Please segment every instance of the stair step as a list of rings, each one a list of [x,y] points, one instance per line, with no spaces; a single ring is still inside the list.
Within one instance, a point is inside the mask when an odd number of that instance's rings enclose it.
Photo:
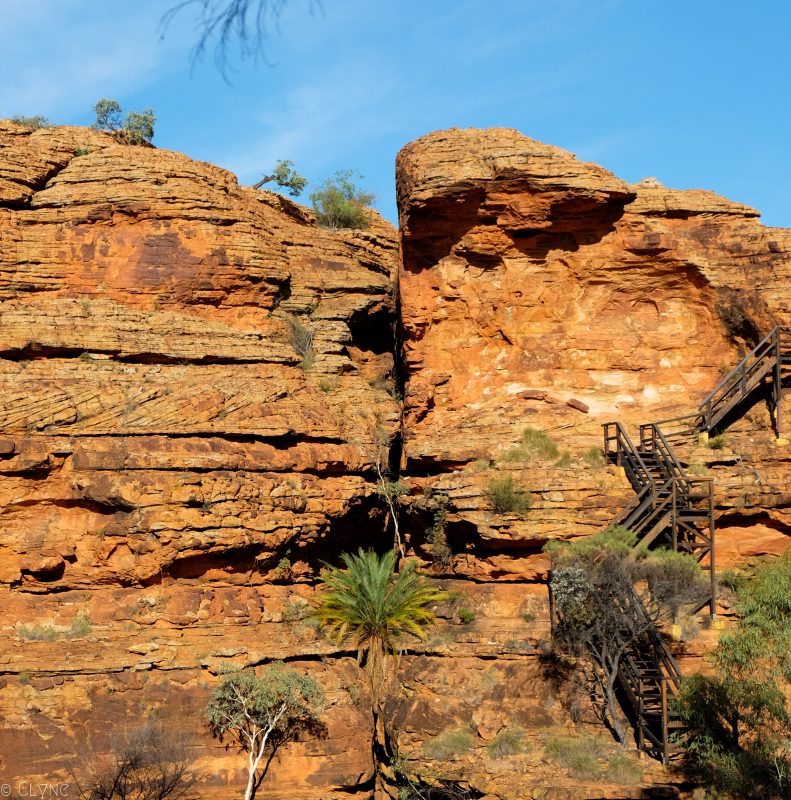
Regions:
[[[667,453],[661,439],[656,438],[656,428],[641,428],[639,446],[635,448],[620,431],[614,437],[609,426],[605,427],[605,449],[609,460],[623,464],[636,491],[646,493],[629,513],[623,516],[622,523],[636,532],[642,545],[649,545],[656,540],[668,541],[672,522],[677,530],[676,549],[693,555],[700,562],[712,551],[713,542],[708,530],[711,513],[709,496],[696,485],[684,479],[686,475],[682,468],[682,480],[667,488],[668,481],[677,474],[672,451]],[[621,686],[640,717],[638,727],[646,736],[641,749],[663,760],[671,753],[679,752],[681,747],[671,745],[668,753],[667,738],[669,731],[681,732],[688,729],[682,720],[671,712],[667,702],[678,693],[679,671],[669,652],[661,642],[657,632],[653,631],[627,648],[627,659],[619,676]],[[692,435],[706,426],[710,429],[738,406],[748,395],[771,379],[772,371],[781,368],[785,377],[791,372],[791,331],[778,328],[750,354],[744,362],[725,376],[698,411],[678,423],[690,425],[689,430],[666,433],[664,437],[673,442]],[[618,453],[611,453],[612,442],[617,442]],[[654,743],[656,739],[664,741],[664,745]],[[675,503],[670,503],[675,491]],[[711,571],[711,564],[703,568]]]

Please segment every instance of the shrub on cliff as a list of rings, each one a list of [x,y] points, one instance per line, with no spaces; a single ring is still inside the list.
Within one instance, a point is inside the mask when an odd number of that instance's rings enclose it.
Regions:
[[[503,457],[504,461],[527,462],[553,460],[559,458],[560,452],[556,444],[546,432],[528,425],[523,431],[522,442],[505,453]]]
[[[323,704],[323,693],[318,683],[311,678],[279,664],[273,664],[265,669],[259,678],[251,672],[241,671],[229,673],[211,695],[206,711],[211,734],[222,741],[226,738],[247,755],[248,779],[244,796],[245,800],[251,800],[265,777],[269,763],[279,747],[304,732],[319,736],[326,735],[326,728],[319,720],[317,715]]]
[[[788,698],[791,694],[791,553],[759,567],[752,579],[736,584],[737,610],[741,618],[737,631],[723,636],[712,656],[714,672],[706,675],[691,675],[683,682],[678,707],[691,732],[689,747],[696,778],[705,780],[717,792],[740,798],[788,798],[791,794],[791,711]]]
[[[308,181],[293,168],[293,163],[289,160],[280,160],[276,164],[271,174],[266,175],[253,186],[254,189],[259,189],[265,184],[274,181],[276,185],[287,190],[291,196],[299,196],[307,185]]]
[[[140,112],[128,112],[126,117],[122,117],[122,108],[115,100],[107,99],[100,99],[95,106],[96,120],[92,127],[97,130],[107,131],[113,133],[118,141],[125,144],[134,145],[150,144],[154,134],[155,114],[153,109],[147,108]]]
[[[45,117],[40,115],[28,116],[22,116],[18,115],[10,118],[10,121],[13,122],[30,130],[34,130],[51,127],[54,125]]]
[[[317,212],[317,222],[320,226],[334,229],[347,228],[366,229],[369,223],[365,208],[373,203],[375,195],[364,191],[353,182],[354,174],[352,170],[341,170],[326,180],[318,190],[309,195],[314,208]]]
[[[532,503],[530,493],[523,489],[510,474],[500,478],[493,478],[486,485],[485,496],[493,511],[503,514],[508,513],[520,514],[529,510]]]

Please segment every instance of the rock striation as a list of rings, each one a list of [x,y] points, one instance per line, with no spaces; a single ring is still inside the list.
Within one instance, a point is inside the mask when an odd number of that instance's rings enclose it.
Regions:
[[[485,798],[592,798],[680,797],[674,775],[642,760],[616,775],[606,743],[599,748],[600,775],[581,778],[552,757],[552,742],[572,731],[601,734],[587,705],[546,674],[540,658],[548,637],[545,541],[597,532],[632,498],[628,483],[600,463],[601,424],[616,418],[630,425],[689,412],[768,327],[791,324],[791,231],[762,227],[756,211],[704,191],[671,191],[651,181],[635,186],[566,152],[504,129],[437,131],[406,146],[396,160],[401,235],[374,213],[364,231],[329,231],[316,226],[313,212],[271,192],[241,187],[231,173],[168,151],[120,145],[110,135],[80,128],[27,129],[0,121],[0,594],[5,609],[0,650],[0,781],[69,779],[68,763],[87,751],[110,752],[112,731],[132,730],[155,717],[170,731],[187,728],[201,798],[241,794],[244,764],[238,754],[211,740],[202,724],[204,705],[225,664],[254,668],[280,659],[315,676],[327,690],[326,737],[292,743],[274,759],[265,786],[267,797],[312,800],[373,796],[373,749],[385,742],[409,774],[447,778]],[[429,639],[401,657],[402,690],[391,698],[386,729],[373,734],[369,702],[355,655],[324,638],[307,616],[321,564],[359,546],[389,546],[393,532],[378,487],[377,467],[407,481],[400,524],[408,550],[452,592]],[[791,499],[788,447],[777,446],[764,397],[731,423],[721,450],[689,442],[679,450],[686,463],[715,479],[721,567],[787,548]],[[521,489],[531,506],[513,514],[493,509],[492,485],[505,478]],[[548,433],[558,451],[532,452],[522,439],[526,426]],[[696,665],[714,637],[679,644],[680,655]]]
[[[7,647],[2,653],[3,696],[2,764],[7,779],[65,769],[64,757],[83,741],[107,742],[107,730],[121,719],[131,728],[155,714],[175,720],[188,713],[203,741],[198,759],[209,794],[240,778],[240,757],[207,743],[201,717],[208,689],[204,677],[222,658],[253,662],[316,656],[316,645],[298,646],[282,621],[305,615],[299,586],[324,559],[381,535],[383,515],[370,473],[381,441],[397,436],[401,409],[393,398],[392,291],[398,247],[392,226],[375,216],[366,232],[330,232],[316,227],[311,213],[273,193],[240,187],[232,174],[176,153],[119,145],[110,135],[71,127],[30,132],[8,123],[0,125],[0,527],[0,580]],[[303,747],[310,759],[281,766],[283,786],[296,779],[303,797],[332,797],[332,787],[354,785],[370,768],[370,749],[356,708],[335,704],[328,713],[328,740]],[[323,683],[331,688],[352,662]]]
[[[575,486],[590,467],[581,456],[601,442],[601,424],[615,419],[633,425],[687,414],[773,325],[791,323],[791,232],[762,226],[755,210],[705,191],[676,191],[656,185],[627,184],[597,165],[580,162],[566,151],[531,140],[514,130],[453,130],[432,133],[402,148],[396,164],[403,260],[399,282],[405,383],[403,464],[406,471],[434,474],[429,482],[458,482],[476,466],[512,462],[526,425],[545,431],[569,454],[572,464],[544,479],[531,465],[522,483],[542,499],[527,520],[509,526],[501,547],[512,555],[522,546],[523,566],[508,573],[532,579],[539,549],[547,537],[580,535],[597,526],[609,511],[592,512],[605,493],[599,475],[578,494]],[[762,512],[747,512],[775,528],[784,526],[782,507],[787,499],[786,452],[775,449],[764,402],[736,426],[741,462],[718,487],[724,507],[746,508],[737,485],[755,484],[752,465],[761,473]],[[480,535],[485,529],[461,503],[457,521]],[[466,481],[480,499],[489,477],[479,470]],[[714,452],[696,452],[689,463],[712,462],[724,467]]]

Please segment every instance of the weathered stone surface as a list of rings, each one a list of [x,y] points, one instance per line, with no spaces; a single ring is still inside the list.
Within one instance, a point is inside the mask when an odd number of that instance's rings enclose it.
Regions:
[[[719,381],[720,370],[738,362],[745,334],[789,321],[791,234],[761,227],[755,211],[707,192],[679,192],[658,187],[628,186],[598,166],[579,162],[570,154],[507,130],[455,130],[433,133],[406,146],[397,157],[403,262],[400,281],[405,367],[405,465],[455,464],[492,457],[515,442],[523,425],[530,424],[549,430],[565,446],[598,441],[600,423],[612,419],[639,422],[685,413]]]
[[[377,489],[375,465],[401,460],[409,495],[402,500],[401,531],[409,551],[452,592],[435,630],[401,657],[403,688],[389,700],[389,742],[412,775],[443,776],[477,788],[487,800],[628,798],[680,795],[674,775],[643,758],[641,785],[619,785],[607,776],[608,751],[596,780],[577,780],[550,755],[553,736],[601,734],[590,709],[549,678],[539,657],[549,636],[544,543],[600,531],[633,496],[626,480],[600,464],[601,422],[639,423],[690,411],[756,336],[791,315],[791,234],[761,227],[755,211],[707,192],[628,184],[597,166],[507,130],[437,132],[408,145],[399,155],[397,176],[401,219],[400,320],[395,320],[396,237],[376,215],[365,232],[317,229],[314,213],[274,193],[241,187],[228,172],[167,151],[121,146],[109,135],[77,128],[31,131],[0,122],[0,591],[4,609],[0,655],[0,781],[66,778],[66,755],[88,743],[106,749],[110,727],[136,728],[154,715],[170,730],[188,725],[203,798],[240,794],[244,761],[208,737],[201,719],[207,698],[225,663],[256,669],[281,658],[325,685],[327,736],[288,745],[275,759],[265,787],[267,797],[323,800],[372,795],[372,720],[364,677],[352,654],[323,637],[306,617],[321,562],[363,545],[389,546],[393,532]],[[730,427],[719,451],[687,441],[678,454],[697,474],[715,479],[721,569],[785,550],[788,544],[791,448],[776,445],[766,402],[759,397]],[[492,487],[508,476],[531,502],[521,513],[495,513]],[[704,628],[696,639],[676,645],[685,668],[701,668],[718,632]],[[559,447],[557,456],[533,457],[517,447],[527,425],[547,431]],[[469,731],[469,747],[442,758],[437,738]],[[497,736],[518,729],[524,747],[509,755],[496,750]],[[405,379],[401,406],[394,375]]]
[[[547,537],[582,535],[601,523],[618,500],[616,487],[604,491],[600,478],[586,493],[602,510],[594,514],[576,484],[587,468],[581,456],[601,441],[601,424],[616,419],[632,425],[691,412],[761,332],[776,324],[789,324],[787,280],[791,271],[791,234],[761,227],[754,210],[703,191],[679,192],[659,186],[626,185],[596,165],[582,163],[563,150],[538,143],[510,130],[455,130],[433,133],[406,146],[397,157],[403,262],[400,281],[405,377],[404,468],[436,473],[493,461],[543,498],[520,522],[536,552]],[[734,457],[723,460],[721,451],[680,449],[690,463],[716,461],[717,500],[723,524],[734,525],[732,509],[747,508],[776,520],[773,553],[786,545],[784,510],[788,502],[787,450],[772,447],[771,421],[762,400],[733,430]],[[547,431],[573,462],[548,483],[542,466],[507,463],[527,425]],[[483,492],[474,500],[460,499],[471,525],[477,536],[491,525]],[[748,552],[750,535],[738,527],[733,531]],[[459,478],[428,478],[427,485],[440,487]],[[552,503],[550,489],[563,499]],[[503,540],[499,552],[511,556]]]
[[[225,796],[242,782],[244,761],[207,737],[201,717],[222,660],[255,665],[285,657],[317,676],[328,692],[327,739],[295,744],[272,765],[270,796],[327,798],[365,781],[371,769],[370,711],[347,691],[359,681],[358,668],[297,622],[306,610],[298,589],[271,584],[312,580],[321,561],[357,544],[367,527],[371,542],[380,538],[384,516],[372,479],[381,440],[397,432],[400,410],[393,398],[392,291],[397,251],[393,228],[375,216],[368,231],[329,232],[315,227],[313,213],[273,194],[240,187],[230,173],[172,152],[118,145],[111,136],[81,129],[26,130],[0,122],[0,582],[4,596],[6,647],[2,649],[0,764],[4,781],[65,774],[67,757],[88,740],[107,751],[109,726],[133,729],[154,714],[174,729],[188,719],[203,796]],[[313,661],[323,651],[334,655],[327,665]],[[74,626],[88,619],[89,632]]]

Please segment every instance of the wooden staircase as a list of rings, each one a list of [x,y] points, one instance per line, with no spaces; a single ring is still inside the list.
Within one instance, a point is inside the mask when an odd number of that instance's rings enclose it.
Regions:
[[[791,330],[777,326],[752,349],[735,368],[725,375],[715,389],[706,397],[693,414],[662,420],[657,423],[665,428],[667,438],[681,437],[711,431],[758,389],[769,385],[771,389],[771,405],[774,415],[775,429],[778,437],[782,435],[781,403],[784,379],[791,375]]]
[[[713,487],[711,479],[691,477],[685,471],[659,426],[653,423],[640,426],[640,446],[635,447],[621,423],[615,422],[604,424],[604,449],[607,460],[623,469],[636,494],[634,499],[607,527],[623,526],[636,534],[639,547],[661,545],[693,555],[710,576],[711,593],[708,600],[713,615],[715,601]]]
[[[688,475],[674,453],[670,440],[711,432],[757,390],[768,387],[777,436],[781,436],[781,404],[784,379],[791,373],[791,330],[776,327],[732,370],[724,377],[693,414],[641,425],[639,444],[635,445],[620,422],[604,424],[604,452],[608,461],[622,468],[637,495],[607,528],[622,526],[634,532],[640,546],[663,545],[694,556],[709,575],[711,591],[708,598],[697,610],[708,604],[712,618],[715,614],[716,596],[713,502],[712,479],[694,478]],[[672,700],[677,693],[683,676],[664,640],[650,623],[644,635],[627,642],[617,676],[628,713],[635,727],[638,747],[664,763],[680,749],[684,734],[682,722],[673,709]],[[649,615],[636,593],[630,607],[623,612]]]
[[[651,423],[640,426],[640,444],[636,447],[620,422],[604,424],[604,450],[608,461],[622,468],[636,493],[635,497],[608,527],[623,526],[637,535],[637,546],[663,546],[692,554],[710,575],[710,594],[701,606],[709,603],[712,616],[715,608],[713,489],[711,479],[692,478],[687,474],[658,425]],[[635,727],[638,748],[665,763],[679,748],[675,739],[681,736],[683,726],[671,703],[680,686],[682,674],[664,640],[648,619],[648,614],[639,597],[635,594],[631,607],[623,612],[642,615],[647,620],[646,633],[625,643],[624,654],[618,669],[618,678],[627,713]]]
[[[635,729],[638,749],[665,763],[680,749],[677,738],[683,736],[683,724],[674,712],[671,700],[678,692],[683,676],[666,643],[651,624],[646,611],[639,597],[635,593],[631,607],[624,612],[642,614],[646,620],[646,630],[642,635],[630,640],[619,665],[618,674],[619,685],[627,705],[627,712]]]

